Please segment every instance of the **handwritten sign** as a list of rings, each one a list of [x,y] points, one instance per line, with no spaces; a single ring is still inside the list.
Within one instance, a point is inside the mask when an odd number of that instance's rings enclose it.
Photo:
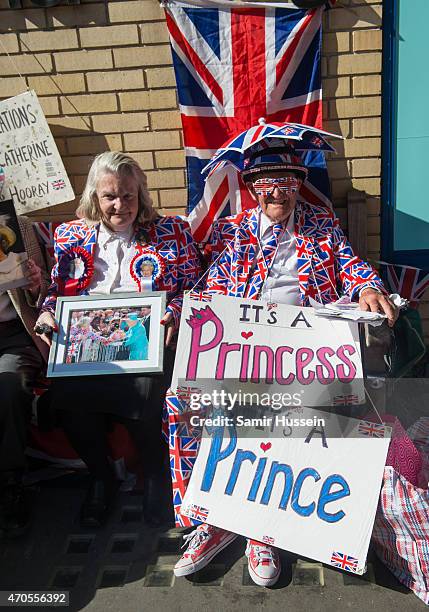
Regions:
[[[241,535],[359,574],[363,573],[378,500],[391,429],[383,425],[344,417],[318,410],[318,423],[314,424],[315,409],[305,408],[300,413],[299,424],[284,429],[280,421],[279,427],[265,427],[266,438],[249,437],[248,429],[234,425],[208,425],[216,422],[216,417],[207,422],[198,455],[182,505],[181,513]],[[273,419],[282,419],[280,414]]]
[[[35,92],[30,91],[4,101],[0,103],[0,165],[3,169],[6,184],[0,194],[0,201],[13,198],[17,214],[23,214],[27,212],[73,200],[74,193],[55,143]]]
[[[179,388],[198,388],[206,391],[216,388],[228,389],[231,394],[258,391],[260,395],[264,392],[287,392],[291,399],[290,404],[307,406],[364,403],[364,391],[361,359],[357,324],[352,322],[322,319],[314,315],[313,309],[216,295],[211,296],[185,295],[172,384],[173,391]]]

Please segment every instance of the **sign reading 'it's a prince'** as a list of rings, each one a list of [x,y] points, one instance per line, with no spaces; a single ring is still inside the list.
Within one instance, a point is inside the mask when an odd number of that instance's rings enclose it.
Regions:
[[[300,414],[303,425],[295,425],[286,432],[282,427],[275,429],[265,428],[266,438],[251,438],[247,429],[236,426],[206,426],[192,474],[181,508],[182,514],[227,530],[334,566],[345,571],[361,574],[365,571],[366,558],[377,506],[384,467],[391,434],[390,428],[382,424],[356,420],[317,410],[319,425],[311,424],[315,409],[304,408]]]
[[[0,169],[5,178],[3,187],[0,191],[0,200],[13,199],[16,212],[22,214],[45,207],[55,205],[73,200],[75,196],[60,155],[35,92],[30,91],[0,102]]]

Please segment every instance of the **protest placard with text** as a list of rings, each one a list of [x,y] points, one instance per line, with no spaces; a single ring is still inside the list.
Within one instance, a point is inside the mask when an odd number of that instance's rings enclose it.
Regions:
[[[35,210],[73,200],[75,196],[56,145],[35,92],[30,91],[0,102],[0,165],[3,169],[5,181],[0,194],[0,200],[13,199],[17,214],[23,214]]]
[[[383,424],[349,418],[305,407],[289,424],[283,414],[272,414],[273,424],[268,423],[254,438],[255,430],[226,415],[217,415],[207,419],[197,458],[181,509],[181,514],[233,532],[357,574],[363,574],[378,501],[391,430]]]
[[[310,308],[199,293],[185,295],[182,313],[172,386],[174,392],[179,388],[192,388],[207,391],[222,388],[233,394],[256,391],[260,394],[280,392],[290,396],[290,404],[308,406],[342,404],[358,404],[364,402],[364,389],[362,377],[362,366],[357,324],[349,321],[318,318]]]

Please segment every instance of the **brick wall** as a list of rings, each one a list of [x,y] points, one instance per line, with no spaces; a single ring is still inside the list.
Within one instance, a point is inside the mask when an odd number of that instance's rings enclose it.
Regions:
[[[186,200],[184,159],[175,85],[167,34],[162,11],[157,0],[83,1],[80,5],[39,9],[30,4],[21,10],[9,10],[7,0],[0,1],[0,40],[24,77],[27,86],[37,91],[77,195],[82,191],[89,165],[94,154],[109,149],[121,149],[133,155],[146,171],[154,203],[164,213],[183,212]],[[325,14],[322,66],[324,94],[324,119],[326,129],[342,134],[347,139],[337,146],[338,153],[329,160],[334,203],[342,222],[346,226],[346,194],[353,188],[366,191],[368,199],[368,248],[370,257],[378,259],[380,246],[381,91],[381,26],[382,0],[339,0],[340,7]],[[8,97],[23,91],[23,81],[16,76],[16,69],[0,45],[0,96]],[[75,202],[36,213],[35,217],[72,218],[76,206]],[[429,304],[424,304],[421,311],[429,320]]]
[[[345,212],[347,193],[353,188],[367,192],[368,207],[368,256],[379,259],[380,243],[380,184],[381,162],[381,76],[382,40],[381,33],[382,1],[340,0],[341,8],[333,10],[325,15],[322,65],[324,94],[324,125],[326,129],[344,135],[345,141],[336,146],[337,155],[332,155],[328,163],[334,202],[342,221],[346,225]]]
[[[84,0],[80,5],[55,7],[47,9],[35,8],[30,3],[22,10],[9,10],[7,0],[0,0],[0,39],[13,61],[9,60],[0,43],[0,97],[5,98],[20,93],[28,86],[37,92],[77,195],[81,193],[92,158],[97,153],[109,149],[130,152],[147,173],[154,205],[164,213],[183,212],[186,201],[184,158],[176,93],[166,26],[163,21],[163,13],[157,0],[133,0],[94,2]],[[68,219],[73,217],[77,201],[34,213],[36,218]],[[16,66],[24,76],[25,84],[16,74]]]

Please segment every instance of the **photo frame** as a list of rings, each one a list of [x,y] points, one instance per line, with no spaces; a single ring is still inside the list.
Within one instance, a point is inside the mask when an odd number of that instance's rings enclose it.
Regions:
[[[157,292],[59,297],[57,301],[56,314],[59,330],[54,334],[48,362],[47,377],[57,377],[142,373],[161,373],[163,369],[164,339],[164,328],[160,322],[165,313],[166,303],[166,292]]]

